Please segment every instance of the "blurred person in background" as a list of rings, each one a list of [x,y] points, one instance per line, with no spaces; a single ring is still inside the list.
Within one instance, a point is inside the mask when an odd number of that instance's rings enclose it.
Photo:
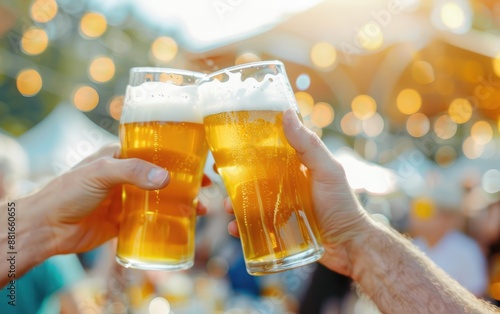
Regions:
[[[0,313],[12,313],[14,308],[17,313],[52,313],[61,307],[55,297],[57,293],[62,291],[86,276],[75,254],[55,256],[45,261],[27,273],[21,278],[16,278],[16,306],[9,305],[10,298],[6,297],[4,302],[0,302]],[[28,158],[22,146],[14,139],[6,135],[0,134],[0,187],[0,199],[13,200],[18,195],[26,193],[31,186],[26,180],[28,173]],[[71,311],[75,308],[70,299],[66,300],[64,308]],[[10,291],[6,285],[0,292],[1,296],[10,296]],[[0,230],[5,231],[8,224],[2,219]],[[24,252],[17,251],[19,255]]]
[[[412,207],[410,216],[409,231],[413,239],[413,243],[441,268],[465,288],[478,297],[484,297],[487,286],[487,266],[485,257],[477,242],[462,231],[465,225],[464,205],[462,192],[459,188],[453,189],[452,184],[444,182],[438,182],[426,196],[414,199],[412,203]]]

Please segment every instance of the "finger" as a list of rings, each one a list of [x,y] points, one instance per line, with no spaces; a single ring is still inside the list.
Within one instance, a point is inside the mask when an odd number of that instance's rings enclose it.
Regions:
[[[332,172],[338,174],[343,173],[343,169],[339,163],[334,158],[322,141],[315,133],[305,127],[299,119],[297,114],[293,109],[289,109],[284,112],[283,119],[283,126],[285,135],[289,143],[296,151],[299,159],[312,173],[316,173],[317,175],[329,173],[329,176]]]
[[[103,146],[98,151],[87,157],[78,163],[75,167],[75,168],[80,167],[84,165],[89,164],[102,157],[106,157],[107,156],[115,158],[118,158],[120,151],[120,145],[117,143],[114,143]]]
[[[234,211],[231,203],[229,198],[225,198],[223,202],[223,206],[227,213],[232,214],[234,214]]]
[[[236,221],[231,221],[228,225],[228,230],[229,234],[235,237],[240,237],[238,226]]]
[[[151,190],[163,188],[168,184],[170,177],[168,171],[151,163],[136,158],[124,159],[117,159],[109,157],[102,157],[96,160],[90,165],[91,169],[86,169],[85,172],[90,173],[98,187],[105,189],[109,189],[120,184],[132,184],[142,189]]]

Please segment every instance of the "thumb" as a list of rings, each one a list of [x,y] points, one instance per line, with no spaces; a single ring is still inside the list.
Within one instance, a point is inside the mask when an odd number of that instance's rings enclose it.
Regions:
[[[331,176],[345,176],[343,168],[333,156],[318,136],[313,132],[304,126],[300,120],[296,111],[292,109],[288,109],[284,112],[283,119],[283,126],[285,135],[289,143],[296,151],[298,158],[309,170],[313,176],[318,179],[320,178],[331,179]]]
[[[151,190],[163,188],[168,184],[170,177],[168,171],[161,167],[137,158],[123,159],[118,159],[108,156],[93,161],[89,166],[92,169],[85,170],[92,174],[93,172],[94,182],[98,183],[99,187],[105,189],[109,189],[120,184],[132,184],[142,189]]]

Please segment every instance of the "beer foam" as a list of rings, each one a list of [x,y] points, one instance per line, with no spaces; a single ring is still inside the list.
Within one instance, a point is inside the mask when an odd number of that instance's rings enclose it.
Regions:
[[[287,79],[283,74],[266,74],[263,79],[259,81],[252,77],[242,80],[241,73],[223,72],[228,76],[228,80],[222,82],[216,79],[211,81],[201,82],[199,89],[200,99],[203,106],[203,115],[206,116],[222,112],[250,110],[264,110],[283,111],[290,107],[297,108],[296,101]]]
[[[166,122],[173,121],[178,121],[198,123],[202,123],[202,114],[196,85],[180,86],[165,82],[147,82],[137,86],[127,86],[126,94],[121,119],[121,123],[141,122],[162,121]]]

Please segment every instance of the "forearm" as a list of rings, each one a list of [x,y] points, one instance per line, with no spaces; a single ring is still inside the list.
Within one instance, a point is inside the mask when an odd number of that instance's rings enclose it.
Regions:
[[[50,228],[46,223],[43,212],[51,206],[45,192],[42,190],[35,194],[16,200],[10,200],[0,201],[0,255],[1,259],[0,266],[0,288],[18,279],[26,272],[33,267],[37,265],[54,253],[53,246],[53,239]]]
[[[500,313],[496,308],[478,299],[452,279],[440,269],[406,239],[392,230],[375,222],[369,221],[366,234],[351,243],[350,258],[354,262],[352,276],[360,286],[363,292],[367,294],[383,313],[496,313]]]

